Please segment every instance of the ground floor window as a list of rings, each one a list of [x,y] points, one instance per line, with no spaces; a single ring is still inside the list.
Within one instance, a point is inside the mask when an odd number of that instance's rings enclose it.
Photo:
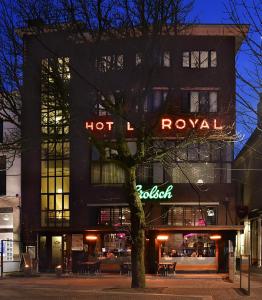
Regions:
[[[161,242],[160,248],[161,258],[172,257],[216,257],[216,248],[215,241],[210,239],[210,234],[190,233],[185,234],[181,233],[177,233],[175,234],[171,234],[167,235],[167,239]]]
[[[116,258],[122,256],[130,256],[131,254],[131,246],[130,237],[128,233],[122,232],[118,232],[120,233],[115,233],[105,234],[103,238],[102,248],[102,252],[101,253],[103,257],[110,258]]]

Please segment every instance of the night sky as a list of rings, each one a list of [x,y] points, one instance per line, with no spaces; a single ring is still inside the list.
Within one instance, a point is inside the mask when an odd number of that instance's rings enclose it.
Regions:
[[[197,16],[199,23],[230,23],[226,10],[225,4],[231,0],[195,0],[195,4],[193,13]],[[240,150],[250,135],[252,131],[245,128],[242,121],[241,117],[238,113],[237,118],[237,131],[243,136],[242,140],[236,143],[236,154]],[[246,55],[240,51],[237,57],[237,68],[240,68],[242,71],[246,69],[252,69],[252,65],[249,62]],[[255,96],[257,99],[249,98],[255,108],[258,100],[258,96]],[[255,0],[255,3],[262,5],[261,0]],[[237,111],[241,111],[241,108],[237,103]],[[254,121],[253,130],[256,126],[256,123]],[[254,0],[246,0],[246,4],[247,3]],[[257,36],[258,40],[262,37]]]

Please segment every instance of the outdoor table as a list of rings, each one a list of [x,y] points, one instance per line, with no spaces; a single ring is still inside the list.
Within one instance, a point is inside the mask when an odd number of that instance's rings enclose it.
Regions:
[[[172,265],[174,265],[174,262],[159,262],[158,265],[158,273],[159,271],[162,266],[164,270],[163,276],[167,276],[168,275],[169,267]]]
[[[81,262],[80,265],[81,266],[83,271],[89,273],[87,274],[91,273],[95,273],[98,272],[99,266],[99,261],[88,261],[84,262]]]
[[[126,270],[128,275],[131,275],[132,270],[131,265],[132,267],[132,263],[130,262],[123,262],[122,265],[124,270]]]

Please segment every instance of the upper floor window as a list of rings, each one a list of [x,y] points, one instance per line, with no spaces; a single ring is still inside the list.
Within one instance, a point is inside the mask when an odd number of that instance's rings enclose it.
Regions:
[[[102,56],[98,58],[97,57],[96,64],[97,70],[100,72],[116,71],[122,70],[124,66],[124,55],[122,54],[114,54],[112,55]]]
[[[217,112],[218,110],[218,95],[217,91],[186,91],[188,92],[184,92],[183,96],[182,107],[181,106],[182,111],[187,112],[197,113],[198,112],[202,113],[213,112]]]
[[[170,67],[171,65],[171,56],[169,51],[163,51],[160,53],[158,52],[153,54],[153,64],[154,62],[156,66],[165,67]],[[140,52],[138,53],[136,53],[136,66],[142,65],[144,62],[144,54]]]
[[[141,53],[136,53],[136,66],[141,65],[143,63],[144,59],[143,58],[143,54]]]
[[[216,67],[217,65],[217,55],[216,51],[185,51],[183,52],[182,61],[182,66],[186,68],[201,68]]]
[[[168,93],[168,88],[153,88],[146,96],[144,102],[143,112],[153,112],[158,110],[163,105],[166,100]],[[138,107],[137,105],[137,109],[138,111]]]

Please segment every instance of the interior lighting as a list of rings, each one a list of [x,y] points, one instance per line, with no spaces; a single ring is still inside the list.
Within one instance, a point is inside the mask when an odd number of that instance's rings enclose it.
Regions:
[[[157,240],[161,241],[165,241],[168,240],[168,236],[166,235],[158,235],[157,238]]]

